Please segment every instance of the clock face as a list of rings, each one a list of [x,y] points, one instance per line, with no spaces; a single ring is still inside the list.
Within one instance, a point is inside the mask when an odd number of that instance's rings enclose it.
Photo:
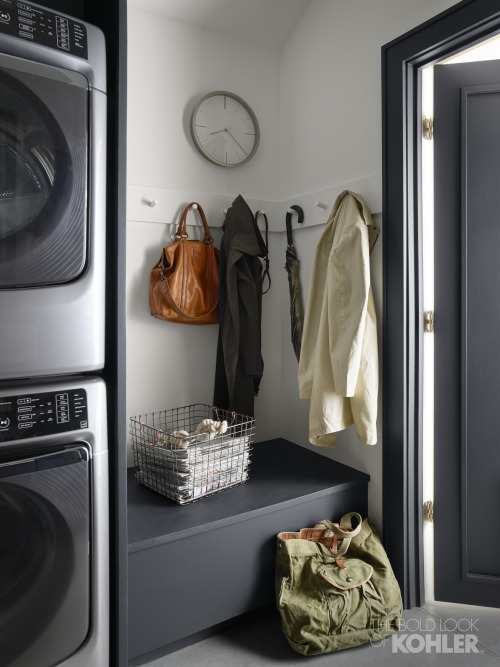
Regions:
[[[257,120],[251,108],[240,98],[234,94],[223,91],[216,91],[202,98],[194,109],[191,126],[192,135],[196,146],[203,156],[215,164],[225,167],[233,167],[246,163],[255,153],[259,143],[260,133]]]

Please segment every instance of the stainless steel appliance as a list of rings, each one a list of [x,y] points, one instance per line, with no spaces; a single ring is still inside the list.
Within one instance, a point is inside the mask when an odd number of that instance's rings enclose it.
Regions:
[[[104,366],[105,220],[106,66],[104,37],[98,28],[30,3],[0,0],[0,379],[35,377],[97,370]]]
[[[3,667],[109,667],[109,627],[108,462],[105,384],[100,378],[76,377],[70,380],[35,383],[28,381],[0,386],[0,640],[0,661]]]

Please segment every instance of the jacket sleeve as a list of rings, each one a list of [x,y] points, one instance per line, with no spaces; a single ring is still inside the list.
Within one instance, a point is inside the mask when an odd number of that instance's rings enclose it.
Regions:
[[[321,236],[316,245],[314,262],[312,269],[305,310],[304,325],[300,353],[298,371],[299,394],[301,399],[307,399],[311,398],[316,361],[318,332],[321,320],[321,314],[326,293],[326,285],[328,256],[324,249],[323,244],[326,234],[332,234],[328,228]]]
[[[360,216],[345,229],[330,253],[327,286],[329,292],[328,309],[330,352],[336,394],[346,397],[354,396],[361,363],[362,346],[366,320],[370,280],[369,243],[367,226]]]
[[[258,389],[263,372],[263,366],[261,350],[261,294],[258,285],[261,266],[260,261],[254,257],[247,258],[242,257],[237,264],[237,276],[239,301],[238,305],[240,326],[239,341],[239,356],[245,374],[256,379],[256,389]]]

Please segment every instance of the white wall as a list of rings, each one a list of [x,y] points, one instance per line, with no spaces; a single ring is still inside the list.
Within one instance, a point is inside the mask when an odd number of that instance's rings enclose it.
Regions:
[[[281,199],[381,172],[382,155],[381,136],[381,47],[456,3],[455,0],[311,0],[295,30],[282,51],[280,59],[280,117]]]
[[[151,318],[148,300],[149,275],[152,267],[159,259],[162,247],[173,241],[174,225],[183,207],[191,200],[198,201],[204,209],[218,246],[224,210],[240,192],[253,208],[265,208],[265,198],[275,198],[278,184],[279,140],[278,126],[279,70],[278,54],[273,51],[242,44],[131,6],[129,12],[127,255],[127,410],[129,416],[201,402],[212,403],[218,326],[183,326]],[[234,91],[249,103],[260,121],[261,144],[253,161],[237,169],[223,169],[208,162],[195,149],[190,137],[190,118],[195,102],[206,93],[218,89]],[[266,369],[256,408],[257,438],[265,439],[279,436],[278,408],[282,358],[273,349],[281,322],[274,315],[279,309],[278,287],[263,298],[263,353]],[[146,202],[156,197],[160,203],[152,210]],[[277,239],[270,238],[271,252],[275,257]],[[191,226],[190,233],[199,233]]]
[[[265,367],[262,389],[256,400],[257,440],[281,436],[306,447],[308,439],[308,402],[298,399],[297,364],[290,343],[287,277],[283,269],[286,240],[284,226],[287,203],[303,204],[306,216],[305,228],[293,231],[302,266],[303,292],[307,294],[315,241],[322,227],[309,225],[324,224],[330,211],[314,208],[314,191],[331,206],[344,185],[364,196],[374,213],[381,213],[381,46],[454,4],[454,0],[312,0],[281,53],[247,45],[130,6],[129,11],[129,98],[127,244],[127,390],[129,415],[200,401],[211,402],[215,362],[217,327],[190,327],[161,322],[150,317],[148,302],[149,273],[163,246],[170,242],[181,205],[193,198],[206,205],[210,225],[222,224],[222,200],[226,207],[240,191],[254,209],[263,206],[271,211],[270,253],[273,285],[263,301],[263,352]],[[253,160],[239,169],[222,169],[207,162],[195,150],[189,136],[190,113],[197,99],[215,88],[232,90],[249,102],[258,117],[261,129],[261,145]],[[370,473],[370,514],[380,525],[382,498],[382,442],[373,448],[359,444],[352,427],[339,436],[336,449],[313,448],[318,452]],[[383,226],[381,215],[375,215],[382,233],[372,254],[372,280],[381,342]],[[144,202],[157,196],[161,203],[153,210]]]
[[[279,66],[277,54],[261,47],[255,47],[145,11],[130,6],[128,20],[128,69],[129,85],[128,184],[205,192],[222,192],[237,195],[241,190],[249,197],[276,198],[275,183],[279,161],[278,110],[278,86]],[[202,96],[213,90],[230,90],[245,99],[255,111],[261,126],[261,146],[251,162],[239,169],[223,169],[204,160],[195,148],[190,136],[191,115],[195,104]]]

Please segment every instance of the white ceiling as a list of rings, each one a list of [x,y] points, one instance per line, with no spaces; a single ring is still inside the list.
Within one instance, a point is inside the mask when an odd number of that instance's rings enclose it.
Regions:
[[[129,4],[140,9],[157,13],[172,19],[208,30],[224,36],[232,36],[237,40],[280,51],[297,24],[309,0],[128,0]]]

